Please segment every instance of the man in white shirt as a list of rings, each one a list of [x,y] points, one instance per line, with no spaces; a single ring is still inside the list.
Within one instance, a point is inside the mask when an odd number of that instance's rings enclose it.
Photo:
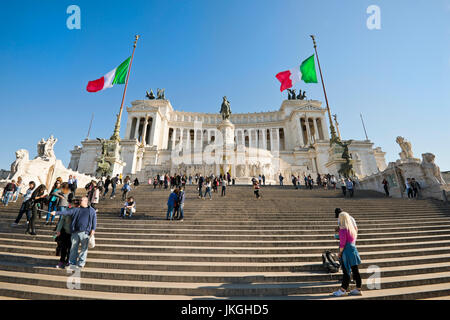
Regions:
[[[27,213],[27,219],[29,220],[31,217],[31,206],[29,202],[31,196],[34,191],[36,186],[34,181],[30,181],[29,183],[29,187],[24,196],[23,202],[19,211],[19,213],[13,224],[12,222],[12,226],[17,226],[25,212]]]

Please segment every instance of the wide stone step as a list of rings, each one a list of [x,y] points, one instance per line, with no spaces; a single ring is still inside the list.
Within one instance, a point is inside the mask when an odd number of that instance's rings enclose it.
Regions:
[[[254,282],[261,283],[294,282],[309,281],[341,281],[342,277],[342,273],[327,273],[323,270],[314,273],[306,272],[216,272],[170,271],[136,270],[120,270],[96,268],[85,267],[82,271],[83,277],[101,279],[170,282],[199,282],[250,283]],[[381,277],[387,277],[418,274],[446,272],[450,271],[450,264],[446,263],[434,263],[436,264],[413,265],[381,268]],[[0,270],[53,275],[60,275],[66,271],[52,267],[39,266],[20,262],[14,262],[0,261]],[[366,269],[360,269],[361,279],[366,279],[374,273]]]
[[[302,219],[293,220],[289,219],[285,220],[277,219],[276,221],[260,220],[256,221],[241,219],[241,221],[224,220],[190,219],[185,218],[183,222],[175,220],[173,221],[167,221],[164,217],[145,219],[138,217],[131,219],[110,218],[108,219],[98,219],[98,223],[99,227],[108,223],[114,223],[118,226],[122,225],[149,225],[170,227],[168,226],[190,227],[194,228],[201,227],[207,227],[211,228],[222,227],[243,227],[255,229],[266,227],[272,227],[287,228],[291,227],[304,228],[322,228],[325,226],[336,227],[338,221],[329,218],[320,220]],[[358,228],[365,227],[369,228],[384,227],[418,226],[422,225],[438,224],[449,225],[450,218],[438,218],[428,217],[427,220],[422,222],[418,217],[407,219],[399,219],[383,220],[374,218],[372,219],[358,219]],[[39,219],[37,218],[36,225],[41,227],[45,227],[45,218]],[[1,226],[1,230],[6,230],[7,224]],[[15,222],[13,218],[7,223]]]
[[[342,273],[328,273],[323,270],[320,272],[265,272],[260,273],[250,272],[215,272],[171,271],[135,270],[120,270],[96,268],[85,267],[82,271],[83,277],[101,279],[171,282],[216,282],[239,283],[248,283],[252,282],[265,283],[312,281],[340,281],[342,278]],[[418,274],[442,272],[448,272],[450,269],[450,264],[446,263],[436,263],[434,264],[415,265],[395,267],[384,267],[381,271],[383,277],[387,277]],[[34,273],[53,275],[60,275],[66,271],[59,269],[17,262],[0,261],[0,270]],[[363,279],[367,279],[373,272],[366,269],[360,269],[360,274]]]
[[[209,295],[218,297],[241,296],[265,296],[269,295],[280,296],[307,294],[329,293],[338,288],[340,284],[336,281],[320,282],[297,282],[273,284],[267,283],[188,283],[144,281],[130,281],[83,278],[82,270],[79,275],[80,279],[80,290],[95,291],[102,291],[122,293],[130,293],[160,295],[185,295],[198,296]],[[67,288],[68,276],[70,273],[59,276],[17,272],[0,270],[0,282],[18,283],[28,285],[36,285],[54,288]],[[435,273],[431,274],[412,275],[399,277],[383,277],[381,284],[382,289],[388,289],[435,284],[444,284],[450,281],[450,275],[447,273]],[[363,282],[363,290],[367,289]]]
[[[314,253],[292,254],[263,254],[259,255],[239,254],[210,254],[166,253],[130,252],[102,251],[97,249],[92,249],[88,251],[90,258],[135,261],[172,261],[199,262],[241,262],[245,263],[249,262],[253,263],[284,262],[321,262],[321,255]],[[450,254],[450,246],[439,247],[396,250],[388,250],[369,252],[360,252],[361,259],[389,258],[400,257],[410,257],[445,254]],[[46,255],[51,256],[56,251],[51,248],[29,248],[21,246],[5,245],[0,245],[0,256],[9,253],[24,254],[26,255],[31,254]]]
[[[155,234],[163,232],[170,232],[170,234],[189,234],[194,232],[200,234],[207,235],[220,233],[226,235],[287,235],[318,234],[325,234],[329,236],[331,232],[335,232],[332,226],[325,228],[318,229],[314,228],[307,229],[302,227],[288,229],[281,227],[278,229],[266,229],[262,230],[252,229],[241,229],[237,226],[232,229],[228,228],[218,228],[214,229],[210,228],[189,228],[189,226],[177,225],[171,225],[169,230],[166,226],[160,225],[122,225],[110,224],[106,225],[103,223],[97,227],[96,231],[114,232],[118,231],[127,233],[134,232],[144,232],[150,234]],[[382,228],[366,228],[359,226],[358,230],[359,234],[367,234],[406,233],[410,232],[445,231],[450,231],[450,223],[447,225],[438,224],[433,226],[415,227],[404,227],[394,228],[390,227]],[[16,229],[5,229],[2,231],[16,233],[20,230],[27,228],[25,224],[22,226],[13,227]]]
[[[96,234],[96,243],[102,244],[157,245],[178,246],[176,245],[191,246],[220,247],[224,246],[237,247],[269,247],[292,246],[297,246],[301,245],[314,247],[315,246],[323,246],[336,247],[338,243],[337,240],[326,237],[313,239],[301,240],[286,240],[281,238],[273,239],[243,240],[216,240],[192,239],[194,240],[168,238],[164,239],[159,238],[155,239],[150,235],[142,234],[128,234],[125,236],[117,238],[106,238],[107,234]],[[365,240],[358,239],[358,245],[366,245],[402,243],[429,242],[450,240],[450,235],[413,236],[413,234],[408,236],[404,235],[400,237],[370,238]],[[33,239],[44,240],[49,238],[50,233],[44,233],[33,236],[23,234],[8,234],[8,239]]]
[[[117,212],[123,203],[119,195],[115,200],[100,200],[96,238],[96,248],[89,250],[87,265],[81,272],[82,291],[66,289],[68,272],[54,268],[59,259],[54,255],[56,244],[52,238],[54,226],[45,226],[43,218],[36,220],[38,236],[25,235],[25,217],[20,226],[13,228],[9,226],[17,214],[21,201],[2,209],[0,217],[0,297],[34,299],[253,299],[333,299],[327,295],[338,288],[342,275],[325,273],[321,264],[321,254],[325,249],[337,250],[338,242],[333,236],[337,222],[334,216],[334,208],[340,207],[356,218],[359,230],[357,245],[363,262],[360,267],[362,278],[367,279],[372,273],[366,268],[376,266],[381,270],[381,290],[365,290],[362,299],[380,298],[393,299],[403,298],[422,299],[450,296],[450,207],[439,201],[423,200],[387,199],[380,193],[356,190],[355,197],[344,199],[339,190],[296,190],[292,187],[262,187],[263,200],[255,200],[251,186],[235,186],[227,188],[227,198],[213,193],[213,201],[198,199],[195,185],[186,187],[185,221],[165,221],[168,190],[153,190],[151,186],[142,185],[132,191],[139,208],[133,219],[120,219]],[[79,190],[79,195],[85,194],[85,190]]]
[[[121,252],[141,252],[156,253],[160,252],[169,253],[181,253],[185,254],[196,253],[203,254],[207,253],[222,254],[243,254],[260,255],[277,253],[280,254],[294,254],[315,253],[319,257],[323,251],[333,249],[328,246],[320,246],[310,247],[302,245],[295,247],[271,247],[259,248],[245,247],[241,248],[235,247],[209,247],[187,246],[168,247],[164,245],[157,246],[143,245],[115,244],[115,245],[96,243],[96,250],[104,252],[114,251]],[[450,241],[443,241],[423,242],[399,244],[388,244],[381,247],[378,245],[358,245],[359,252],[369,252],[391,250],[421,249],[425,246],[429,248],[445,247],[450,245]],[[21,246],[31,248],[46,248],[55,249],[56,243],[51,239],[44,238],[43,240],[21,239],[8,239],[0,238],[0,245],[7,246]],[[338,250],[336,245],[335,250]]]
[[[213,272],[290,272],[319,271],[324,270],[320,262],[241,262],[222,262],[200,261],[172,261],[168,263],[164,261],[130,260],[120,260],[93,258],[89,257],[88,263],[89,267],[98,268],[123,269],[140,270],[196,271]],[[418,256],[413,259],[409,256],[405,257],[381,258],[370,258],[364,259],[361,266],[364,268],[370,265],[376,265],[379,267],[386,267],[408,265],[450,262],[450,254],[438,254],[436,255]],[[0,254],[0,261],[17,262],[34,263],[43,266],[54,266],[55,258],[46,255],[30,254],[24,255],[20,253],[10,252]]]
[[[153,232],[149,232],[145,229],[136,229],[132,230],[128,229],[123,230],[119,228],[114,230],[98,227],[96,230],[97,236],[106,237],[128,238],[157,239],[174,239],[197,240],[206,240],[210,241],[215,240],[247,240],[251,241],[256,240],[272,241],[270,240],[281,241],[296,241],[329,240],[334,232],[334,230],[328,230],[328,233],[319,234],[308,230],[299,232],[298,234],[268,234],[264,233],[260,234],[244,234],[236,231],[235,234],[226,235],[206,234],[202,231],[191,230],[186,232],[173,232],[169,229]],[[443,230],[424,230],[412,232],[405,231],[393,232],[370,232],[358,231],[358,240],[363,240],[393,238],[401,238],[413,235],[422,236],[443,236],[450,235],[450,230],[445,229]],[[54,227],[40,229],[39,235],[47,235],[50,237],[54,232]],[[1,238],[2,233],[0,233]]]

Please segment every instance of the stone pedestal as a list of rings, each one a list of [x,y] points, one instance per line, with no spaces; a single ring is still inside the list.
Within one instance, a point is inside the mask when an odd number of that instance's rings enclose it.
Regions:
[[[410,158],[406,159],[400,159],[395,162],[397,166],[398,165],[413,165],[420,164],[421,162],[421,160],[416,158]]]
[[[106,161],[110,163],[111,167],[111,175],[114,176],[123,173],[123,170],[126,164],[127,163],[122,160],[121,159],[121,147],[119,143],[120,142],[110,142],[109,146],[108,147],[108,152],[106,157],[105,158]]]
[[[336,176],[337,177],[339,177],[339,171],[341,167],[346,161],[342,158],[342,154],[344,150],[344,148],[338,145],[334,144],[329,148],[328,153],[328,160],[325,165],[327,172],[325,173],[329,173]]]
[[[225,120],[224,120],[219,124],[217,128],[221,132],[224,146],[227,147],[231,147],[231,145],[234,149],[234,133],[235,127],[233,123],[227,119]]]
[[[235,165],[234,160],[234,156],[235,142],[234,140],[235,126],[227,119],[221,122],[217,127],[221,134],[222,141],[216,141],[218,144],[222,143],[223,156],[222,161],[220,165],[220,172],[225,175],[228,172],[233,175],[232,168]]]
[[[100,145],[101,150],[101,154],[96,160],[96,167],[95,171],[96,175],[109,175],[114,176],[123,173],[123,169],[126,164],[121,158],[120,150],[121,148],[119,141],[104,140]]]
[[[123,172],[123,170],[126,164],[125,162],[119,159],[115,158],[106,158],[106,159],[111,165],[111,170],[112,168],[111,175],[111,176],[115,176],[118,174],[124,173]]]

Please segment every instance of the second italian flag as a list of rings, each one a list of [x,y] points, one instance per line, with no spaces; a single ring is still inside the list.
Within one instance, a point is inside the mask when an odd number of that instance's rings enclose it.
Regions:
[[[281,72],[276,75],[276,77],[281,83],[280,91],[293,87],[295,83],[299,82],[302,80],[306,83],[317,83],[317,77],[315,67],[314,58],[314,54],[308,58],[301,63],[301,65],[286,71]]]
[[[125,61],[121,63],[118,67],[109,72],[105,75],[97,80],[89,81],[86,89],[89,92],[97,92],[109,88],[113,87],[114,84],[125,84],[130,62],[131,57],[128,57]]]

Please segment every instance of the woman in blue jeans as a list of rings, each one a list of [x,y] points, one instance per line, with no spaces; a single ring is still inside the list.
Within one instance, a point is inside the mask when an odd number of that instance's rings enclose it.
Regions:
[[[23,184],[22,179],[21,177],[18,177],[16,184],[16,189],[13,195],[12,196],[11,201],[13,202],[17,202]]]
[[[206,197],[206,194],[210,194],[209,195],[210,200],[212,200],[211,189],[212,183],[210,178],[207,178],[205,184],[206,188],[203,199],[207,198]]]
[[[59,193],[61,190],[61,183],[58,181],[56,181],[50,194],[50,198],[48,208],[48,212],[46,218],[46,225],[50,224],[51,225],[53,224],[54,218],[56,216],[49,214],[53,211],[57,211],[57,206],[60,198]]]

